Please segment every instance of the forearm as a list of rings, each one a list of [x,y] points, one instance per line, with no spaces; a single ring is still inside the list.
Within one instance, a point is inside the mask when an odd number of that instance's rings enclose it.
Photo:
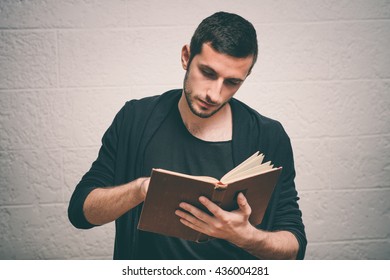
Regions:
[[[244,238],[235,244],[240,247],[256,257],[260,259],[296,259],[297,254],[299,249],[299,244],[295,236],[291,232],[287,231],[283,231],[271,232],[260,230],[252,226],[251,226]]]
[[[146,192],[142,185],[148,178],[140,178],[123,185],[115,187],[101,188],[94,189],[87,197],[83,206],[83,211],[86,219],[92,224],[97,225],[101,225],[115,220],[125,213],[139,204],[145,199]]]

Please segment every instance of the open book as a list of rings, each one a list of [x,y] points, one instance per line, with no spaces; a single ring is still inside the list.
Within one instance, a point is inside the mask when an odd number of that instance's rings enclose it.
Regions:
[[[252,210],[249,220],[254,225],[260,224],[262,220],[269,201],[282,169],[281,167],[275,169],[270,161],[263,163],[264,155],[257,152],[227,173],[219,180],[215,178],[204,176],[194,176],[162,169],[153,169],[147,195],[142,210],[138,228],[142,230],[199,242],[208,241],[210,237],[185,226],[179,221],[179,217],[175,215],[175,210],[179,209],[180,202],[186,202],[208,213],[206,208],[199,202],[198,197],[203,196],[208,198],[225,210],[230,211],[239,208],[236,201],[238,193],[242,192],[245,196]]]

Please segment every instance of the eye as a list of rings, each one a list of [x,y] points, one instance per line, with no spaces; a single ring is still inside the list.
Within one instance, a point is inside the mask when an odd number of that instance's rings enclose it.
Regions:
[[[226,80],[225,83],[230,86],[237,86],[241,84],[241,81],[239,80]]]
[[[210,79],[214,79],[216,77],[214,72],[204,69],[201,69],[201,71],[202,75]]]

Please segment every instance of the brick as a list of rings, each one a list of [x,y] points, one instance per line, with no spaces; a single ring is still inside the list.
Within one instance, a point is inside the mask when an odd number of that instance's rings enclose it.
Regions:
[[[390,136],[375,136],[333,139],[329,139],[330,154],[332,158],[329,175],[331,178],[331,189],[352,189],[380,187],[389,187],[390,177],[388,160],[390,156]]]
[[[161,1],[155,0],[148,0],[144,1],[131,1],[129,4],[129,22],[130,26],[150,26],[173,25],[197,25],[204,18],[217,11],[223,10],[240,14],[255,24],[262,23],[277,23],[333,21],[338,20],[381,19],[390,17],[390,5],[388,1],[384,0],[365,1],[363,0],[352,0],[338,1],[332,0],[324,1],[318,0],[314,1],[300,0],[295,1],[247,0],[244,5],[240,2],[232,0],[215,1],[199,0],[190,4],[178,0],[168,1],[161,5]]]
[[[12,31],[0,31],[0,69],[4,69],[0,73],[0,89],[31,88],[53,87],[57,85],[57,72],[56,63],[57,59],[56,52],[56,41],[54,32]]]
[[[19,1],[5,0],[0,2],[0,28],[57,28],[114,27],[125,27],[127,22],[126,17],[126,1],[120,0],[105,1],[93,0],[74,1],[72,0],[61,0],[49,1],[45,0],[31,1]]]
[[[72,243],[67,242],[64,244],[71,244],[72,250],[73,250],[79,246],[81,246],[83,252],[80,255],[85,259],[112,259],[113,255],[115,236],[115,223],[109,223],[109,224],[98,227],[85,231],[76,230],[76,233],[73,229],[69,232],[74,234],[79,239]]]
[[[243,86],[236,96],[264,115],[281,121],[289,134],[292,138],[335,137],[383,134],[390,133],[389,121],[390,114],[389,82],[385,80],[374,80],[370,81],[358,80],[354,81],[305,82],[305,83],[296,82],[284,83],[280,82],[268,83],[252,83]]]
[[[113,241],[113,224],[87,231],[77,230],[72,227],[69,222],[66,215],[66,207],[63,205],[44,205],[38,206],[4,208],[0,208],[0,231],[1,235],[0,250],[0,259],[76,259],[80,258],[89,259],[100,258],[104,256],[112,255]]]
[[[183,87],[177,84],[169,85],[156,85],[150,84],[152,85],[138,86],[132,86],[131,89],[131,98],[134,99],[140,99],[147,96],[153,96],[158,95],[170,90],[175,89],[180,89]],[[182,76],[180,81],[183,82],[185,73],[183,71],[183,76]]]
[[[390,117],[390,112],[388,109],[390,105],[390,96],[387,94],[390,88],[390,83],[385,80],[375,80],[371,81],[356,81],[339,83],[329,86],[328,93],[330,97],[328,105],[325,105],[328,110],[329,122],[333,125],[329,135],[334,136],[352,136],[367,135],[386,134],[390,132],[390,128],[388,120]]]
[[[102,136],[111,124],[115,116],[125,103],[127,101],[133,98],[131,90],[124,88],[102,88],[100,89],[71,89],[66,91],[68,98],[72,100],[73,115],[72,116],[72,125],[73,143],[75,147],[83,147],[98,146],[100,145]]]
[[[64,161],[63,165],[64,175],[64,201],[69,202],[71,196],[76,186],[80,181],[82,177],[90,168],[93,162],[97,157],[99,148],[97,144],[97,146],[93,148],[75,149],[71,149],[65,150],[64,155]]]
[[[365,79],[386,78],[390,78],[390,56],[388,50],[390,43],[390,23],[387,21],[367,21],[369,22],[335,23],[329,25],[331,42],[330,49],[331,54],[329,62],[330,72],[331,79]]]
[[[1,93],[0,106],[5,109],[0,114],[0,126],[3,132],[0,136],[0,149],[23,149],[68,147],[98,145],[104,132],[111,123],[115,115],[128,99],[133,99],[130,89],[108,88],[105,89],[37,90],[31,91],[5,92]]]
[[[5,152],[0,152],[1,172],[0,188],[2,194],[0,198],[0,205],[9,205],[28,204],[42,202],[48,203],[62,201],[62,153],[59,151],[37,150],[23,150],[25,151]]]
[[[252,83],[244,86],[243,91],[237,92],[237,98],[243,101],[255,109],[261,114],[277,120],[281,122],[290,137],[297,139],[331,136],[335,126],[337,126],[340,119],[333,117],[330,111],[332,109],[333,99],[341,97],[332,95],[328,89],[334,85],[327,83],[314,82],[306,83],[293,82],[289,83],[274,82],[276,83]]]
[[[307,237],[310,242],[324,242],[367,239],[381,239],[388,238],[389,220],[388,209],[388,200],[390,193],[390,188],[377,189],[343,190],[301,192],[301,199],[300,203],[303,213],[303,217],[305,224]]]
[[[326,190],[330,188],[331,177],[329,175],[333,161],[329,146],[326,140],[322,139],[302,139],[296,140],[292,139],[292,145],[294,154],[296,173],[296,179],[295,181],[298,192],[309,190]]]
[[[183,25],[192,25],[193,31],[203,18],[221,9],[218,3],[203,0],[192,2],[190,6],[186,3],[182,1],[166,1],[162,6],[160,1],[156,0],[148,0],[146,1],[133,1],[129,3],[128,10],[128,18],[130,26],[153,26],[176,25],[174,26]],[[235,4],[229,3],[230,6]]]
[[[255,25],[258,34],[259,52],[258,64],[255,66],[258,77],[261,82],[314,80],[325,80],[329,78],[329,63],[331,52],[330,46],[332,42],[330,37],[328,24],[321,24],[306,23],[302,24],[281,24]]]
[[[72,145],[72,101],[63,91],[57,90],[37,90],[33,91],[5,92],[1,93],[0,106],[7,107],[8,109],[6,114],[0,114],[0,126],[2,130],[0,137],[0,145],[1,149],[25,149],[48,148],[54,148]]]
[[[390,18],[390,2],[386,0],[375,0],[371,1],[359,0],[345,0],[341,1],[333,0],[324,1],[318,0],[320,1],[305,1],[304,5],[312,4],[311,9],[308,9],[308,12],[315,12],[321,19],[326,20],[360,20],[386,19]],[[321,7],[319,7],[320,4],[324,5]]]
[[[368,240],[350,241],[346,241],[319,243],[309,244],[307,250],[306,259],[311,260],[388,260],[390,255],[390,239],[385,239],[383,240]]]
[[[59,38],[60,82],[62,86],[119,86],[161,84],[181,84],[183,73],[180,63],[180,55],[182,46],[190,41],[185,36],[184,28],[159,28],[154,29],[115,30],[109,31],[64,31],[60,33]]]
[[[295,81],[299,80],[360,79],[386,78],[390,77],[390,62],[387,47],[390,43],[389,25],[387,21],[364,21],[360,22],[334,22],[320,23],[282,24],[256,25],[258,33],[259,49],[259,62],[256,66],[262,81]]]

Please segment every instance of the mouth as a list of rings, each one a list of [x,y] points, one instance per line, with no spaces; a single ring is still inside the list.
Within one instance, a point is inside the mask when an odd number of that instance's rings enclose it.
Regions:
[[[213,108],[217,106],[218,105],[214,103],[210,103],[201,99],[198,99],[199,103],[201,108],[205,109],[209,109]]]

